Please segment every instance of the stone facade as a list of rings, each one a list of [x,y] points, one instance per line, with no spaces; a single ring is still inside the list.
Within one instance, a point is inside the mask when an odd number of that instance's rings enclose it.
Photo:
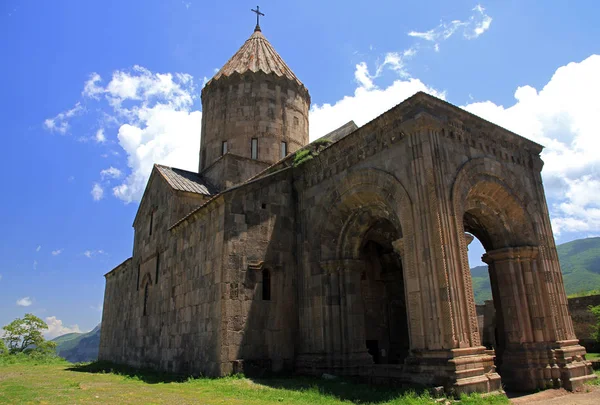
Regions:
[[[512,389],[530,390],[559,386],[572,389],[593,376],[584,348],[578,344],[569,313],[541,179],[541,146],[424,93],[417,94],[357,130],[352,123],[306,147],[308,121],[298,131],[296,148],[305,147],[306,159],[268,157],[269,167],[244,166],[248,157],[243,146],[218,159],[211,145],[226,136],[249,145],[250,127],[271,128],[279,140],[288,135],[277,125],[281,115],[268,113],[263,92],[279,91],[268,83],[273,79],[298,87],[297,79],[278,57],[278,65],[250,69],[256,59],[245,50],[241,59],[232,58],[217,81],[238,80],[239,86],[221,86],[214,101],[204,105],[202,146],[208,163],[196,177],[184,174],[192,184],[178,186],[184,179],[162,177],[166,170],[155,167],[135,220],[134,257],[107,274],[100,359],[172,371],[217,376],[239,371],[288,370],[319,376],[322,372],[361,377],[373,382],[412,383],[440,386],[454,392],[499,392],[503,384]],[[479,237],[487,252],[483,258],[489,265],[499,333],[496,353],[485,348],[481,342],[467,256],[467,232]],[[254,115],[228,118],[226,130],[221,121],[238,102],[256,106]],[[307,112],[309,99],[289,90],[281,104]],[[218,184],[217,191],[194,197],[172,188],[207,189]],[[261,140],[267,130],[256,130]]]

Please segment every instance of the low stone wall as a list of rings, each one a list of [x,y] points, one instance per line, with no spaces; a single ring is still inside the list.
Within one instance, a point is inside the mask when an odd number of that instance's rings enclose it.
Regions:
[[[600,344],[592,338],[593,326],[596,322],[595,318],[589,310],[589,306],[595,306],[600,305],[600,295],[595,295],[586,297],[572,298],[568,299],[569,312],[570,312],[573,322],[576,335],[580,340],[581,344],[585,347],[588,352],[600,353]]]
[[[600,352],[600,344],[592,338],[593,326],[597,320],[589,310],[590,306],[600,305],[600,295],[594,295],[585,297],[573,298],[568,298],[569,311],[571,315],[576,335],[580,340],[581,345],[585,347],[587,351],[596,353]],[[494,316],[492,301],[486,301],[486,304],[476,306],[480,329],[480,336],[482,343],[487,346],[493,346],[494,326],[494,320],[489,318]]]

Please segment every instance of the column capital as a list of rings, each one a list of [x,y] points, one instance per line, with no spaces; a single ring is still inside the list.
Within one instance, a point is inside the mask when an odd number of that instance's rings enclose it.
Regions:
[[[474,236],[469,233],[464,232],[466,233],[464,233],[467,249],[468,247],[474,239]]]
[[[324,269],[326,273],[333,273],[345,271],[356,272],[364,271],[365,261],[360,259],[339,259],[337,260],[329,260],[320,262],[320,266]]]
[[[491,251],[487,252],[482,256],[482,260],[487,264],[489,264],[506,260],[534,259],[539,255],[539,246],[522,246],[520,247],[516,247],[504,248]]]

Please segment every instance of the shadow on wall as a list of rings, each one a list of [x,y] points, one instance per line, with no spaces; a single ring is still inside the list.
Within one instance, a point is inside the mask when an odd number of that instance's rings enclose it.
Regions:
[[[265,375],[271,372],[288,372],[293,370],[297,324],[297,314],[295,286],[294,280],[296,263],[293,246],[295,233],[294,206],[289,172],[270,179],[265,179],[255,186],[246,187],[243,192],[232,196],[226,214],[225,235],[229,258],[224,261],[224,279],[228,286],[228,296],[223,298],[226,311],[224,345],[228,357],[222,361],[231,362],[231,372],[257,376]]]

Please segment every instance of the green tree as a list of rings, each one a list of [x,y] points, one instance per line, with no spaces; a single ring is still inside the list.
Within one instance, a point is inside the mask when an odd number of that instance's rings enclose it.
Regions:
[[[0,337],[0,356],[4,355],[8,353],[8,350],[4,342],[4,339]]]
[[[596,318],[596,323],[593,327],[594,329],[593,335],[592,335],[596,340],[600,342],[600,305],[596,305],[598,306],[590,306],[589,309]]]
[[[9,353],[13,354],[23,352],[28,352],[32,351],[48,353],[55,350],[56,342],[50,342],[45,340],[42,334],[42,330],[48,329],[47,324],[41,319],[30,313],[21,318],[17,318],[9,324],[3,327],[5,332],[4,339],[8,348]]]

